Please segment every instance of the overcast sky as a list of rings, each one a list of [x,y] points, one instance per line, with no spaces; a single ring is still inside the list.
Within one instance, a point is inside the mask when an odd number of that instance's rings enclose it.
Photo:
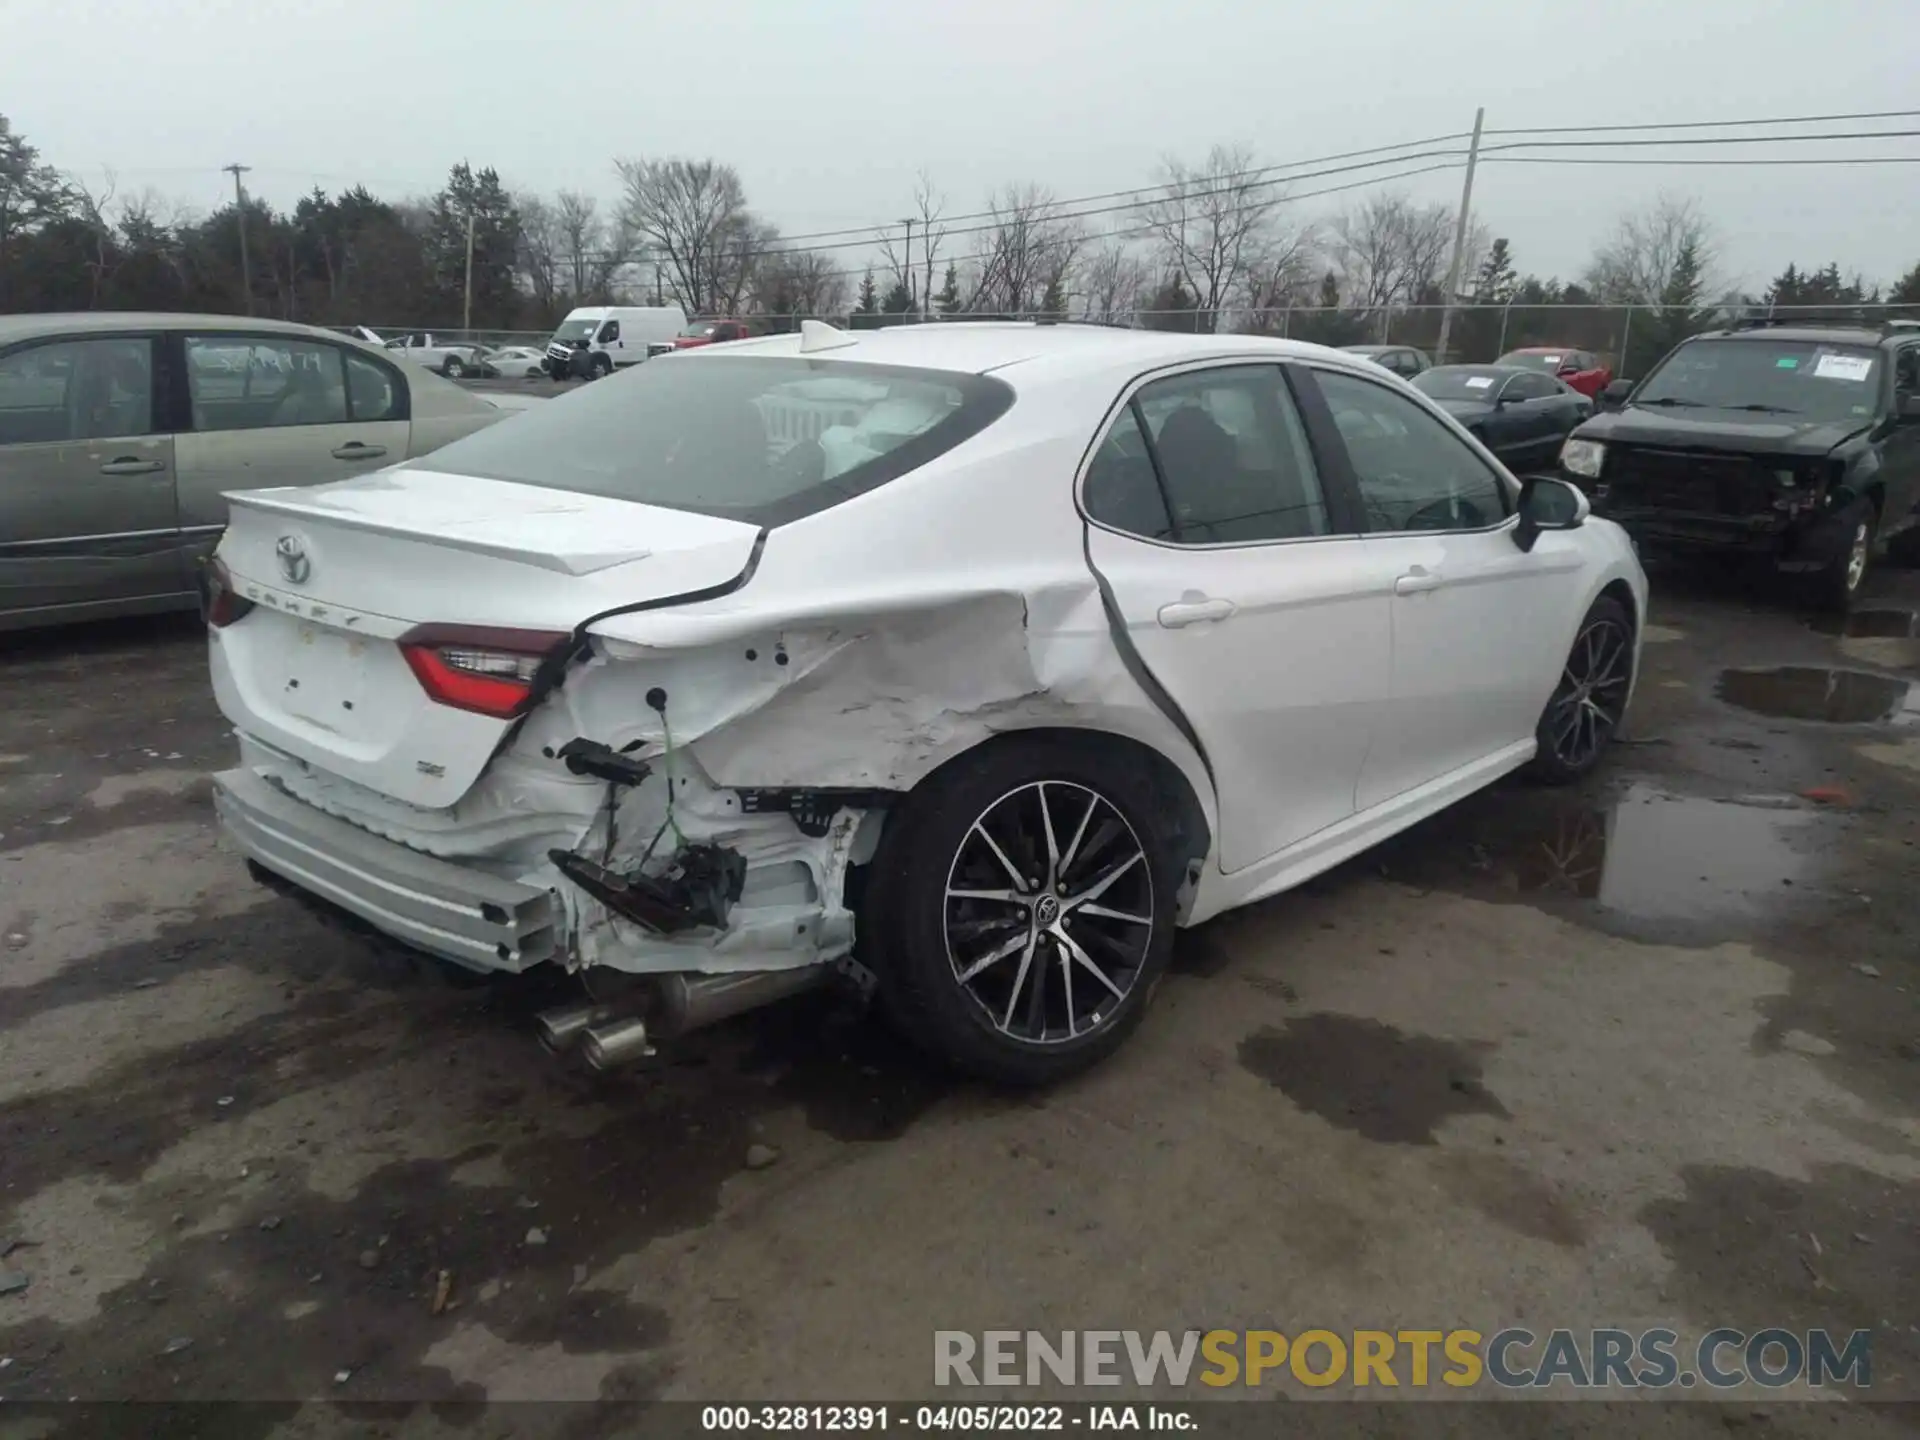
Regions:
[[[954,211],[975,211],[996,183],[1035,180],[1070,198],[1147,183],[1167,153],[1198,158],[1214,143],[1244,144],[1272,163],[1466,130],[1483,104],[1489,128],[1715,120],[1920,108],[1920,0],[1450,0],[1167,0],[697,0],[666,5],[619,0],[0,0],[0,108],[48,161],[96,179],[111,166],[123,192],[152,187],[202,212],[231,194],[223,163],[252,164],[251,189],[279,206],[311,187],[363,182],[389,198],[432,192],[458,159],[495,166],[514,189],[615,191],[614,156],[709,155],[737,165],[754,207],[790,235],[906,215],[917,170],[928,171]],[[1887,281],[1920,260],[1920,166],[1736,168],[1487,164],[1476,181],[1475,216],[1511,241],[1521,271],[1572,276],[1617,214],[1665,189],[1696,195],[1720,227],[1725,279],[1759,287],[1786,262],[1839,264]],[[1918,138],[1789,147],[1796,154],[1920,154]],[[1458,173],[1407,181],[1418,198],[1457,198]],[[1920,128],[1917,118],[1836,128]],[[1318,213],[1349,197],[1302,201]]]

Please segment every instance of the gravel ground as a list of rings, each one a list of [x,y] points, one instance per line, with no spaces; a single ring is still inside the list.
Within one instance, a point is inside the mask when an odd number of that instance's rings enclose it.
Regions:
[[[602,1398],[927,1398],[935,1328],[1625,1326],[1874,1327],[1874,1393],[1920,1397],[1920,899],[1916,899],[1920,730],[1876,719],[1920,672],[1910,618],[1880,612],[1836,636],[1763,597],[1656,575],[1657,605],[1629,736],[1591,784],[1561,793],[1503,784],[1307,887],[1190,933],[1143,1029],[1112,1064],[1043,1096],[1009,1097],[936,1075],[843,1000],[814,996],[699,1036],[640,1071],[592,1078],[542,1055],[528,1019],[565,988],[542,977],[476,985],[343,936],[254,884],[215,832],[206,777],[232,756],[192,621],[127,624],[0,640],[0,1245],[29,1285],[0,1299],[0,1397],[385,1401],[387,1421],[419,1434],[450,1422],[426,1401]],[[1907,1433],[1913,1417],[1888,1410],[1743,1401],[1642,1407],[1635,1433]],[[300,1410],[233,1410],[226,1434],[305,1433]],[[1374,1433],[1454,1433],[1432,1404],[1371,1424]],[[1887,684],[1736,673],[1782,666],[1859,668]],[[1920,606],[1916,576],[1879,576],[1886,612]]]

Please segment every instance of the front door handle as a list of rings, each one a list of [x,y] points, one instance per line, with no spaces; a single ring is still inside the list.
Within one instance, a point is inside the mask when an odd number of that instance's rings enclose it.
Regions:
[[[1238,607],[1231,601],[1224,599],[1201,599],[1171,603],[1161,606],[1157,613],[1158,623],[1164,628],[1181,628],[1203,622],[1225,620],[1233,615]]]
[[[334,448],[330,453],[334,458],[342,460],[357,460],[383,457],[386,453],[386,447],[377,445],[367,445],[356,441]]]
[[[1444,581],[1440,575],[1427,571],[1423,567],[1415,566],[1407,573],[1397,578],[1394,585],[1395,593],[1402,596],[1422,593],[1440,588]]]
[[[101,465],[100,473],[108,475],[132,475],[158,473],[165,469],[164,461],[131,457],[120,457]]]

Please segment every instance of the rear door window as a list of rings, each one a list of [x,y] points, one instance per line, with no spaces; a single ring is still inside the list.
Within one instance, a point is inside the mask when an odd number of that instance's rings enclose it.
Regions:
[[[188,383],[196,432],[344,423],[349,419],[344,351],[332,345],[290,338],[231,335],[188,335],[185,340]]]
[[[779,525],[835,505],[922,466],[992,424],[1013,402],[1005,382],[981,375],[794,357],[742,357],[717,353],[636,367],[616,383],[588,387],[561,405],[545,405],[518,415],[512,424],[489,427],[413,462],[420,468],[623,499],[766,525]]]

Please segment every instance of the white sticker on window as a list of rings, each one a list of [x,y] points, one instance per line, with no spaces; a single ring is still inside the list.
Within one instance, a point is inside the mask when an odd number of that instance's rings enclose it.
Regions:
[[[1814,370],[1815,377],[1862,383],[1869,378],[1872,362],[1871,357],[1833,354],[1822,354],[1817,360]]]
[[[1471,389],[1485,389],[1491,387],[1494,382],[1493,377],[1476,376],[1466,378],[1464,382],[1465,387]]]
[[[1548,354],[1541,357],[1544,364],[1553,365],[1559,365],[1563,358],[1560,354]]]

